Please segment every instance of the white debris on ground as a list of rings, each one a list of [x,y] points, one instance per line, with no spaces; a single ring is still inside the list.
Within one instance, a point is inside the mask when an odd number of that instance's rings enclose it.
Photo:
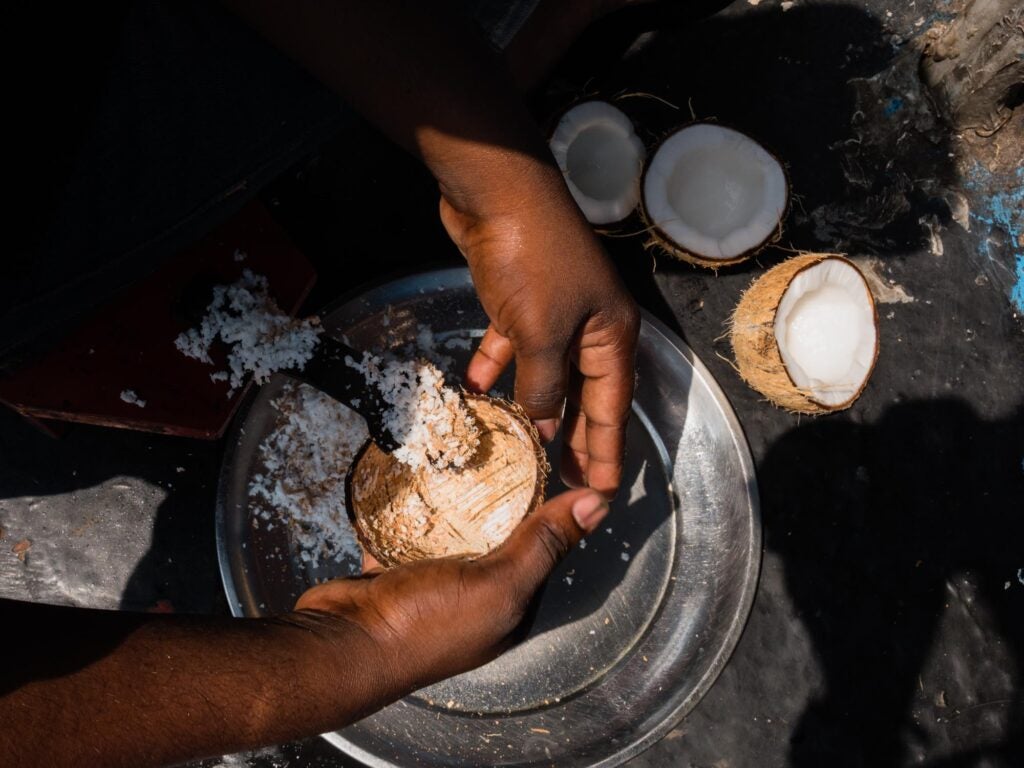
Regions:
[[[129,404],[135,405],[140,408],[145,408],[147,403],[145,399],[140,398],[134,390],[130,389],[126,389],[120,392],[120,399]]]
[[[362,556],[354,531],[348,519],[345,491],[345,478],[354,457],[368,437],[367,425],[359,415],[326,395],[304,384],[289,385],[271,404],[279,413],[277,425],[259,446],[259,457],[265,470],[254,476],[249,486],[250,508],[254,523],[272,530],[277,525],[288,527],[302,563],[314,568],[332,562],[344,564],[353,572],[358,572]]]
[[[346,356],[345,363],[362,374],[370,384],[378,388],[387,406],[383,414],[384,425],[399,445],[392,453],[394,457],[415,471],[464,467],[476,453],[480,438],[478,425],[466,408],[459,392],[445,385],[443,372],[427,360],[402,360],[389,356],[384,357],[365,352],[361,361]]]
[[[213,298],[199,326],[180,334],[175,341],[175,346],[188,357],[212,364],[209,353],[211,345],[219,339],[229,346],[228,361],[229,371],[220,371],[210,376],[217,382],[228,378],[232,392],[241,386],[247,374],[252,373],[257,384],[265,381],[275,371],[304,365],[310,359],[318,342],[321,329],[317,318],[295,319],[283,312],[269,294],[267,278],[245,269],[241,279],[233,284],[213,288]]]
[[[236,248],[233,254],[233,260],[236,262],[240,262],[244,261],[247,257],[247,252]]]
[[[878,257],[859,255],[849,257],[860,270],[867,283],[876,303],[884,304],[899,303],[915,303],[915,298],[907,292],[903,286],[888,278],[884,274],[886,267]]]

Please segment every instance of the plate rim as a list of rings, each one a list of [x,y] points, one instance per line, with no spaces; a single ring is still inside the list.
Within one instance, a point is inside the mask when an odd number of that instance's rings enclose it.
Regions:
[[[591,768],[613,768],[640,754],[660,740],[692,712],[714,684],[734,653],[749,621],[759,584],[763,558],[762,513],[756,471],[748,440],[736,413],[720,385],[703,362],[682,338],[645,308],[640,308],[643,323],[648,325],[683,357],[703,382],[730,430],[747,486],[750,509],[749,521],[750,533],[740,594],[732,620],[711,662],[691,692],[655,726],[642,735],[630,740],[613,753],[591,764]],[[214,520],[219,573],[232,617],[244,617],[237,587],[231,572],[231,560],[226,541],[226,499],[231,470],[244,423],[262,388],[251,387],[234,414],[228,431],[218,479]],[[343,306],[370,292],[391,284],[429,277],[440,282],[472,284],[468,267],[447,267],[396,272],[360,285],[330,302],[317,314],[324,319]],[[370,768],[403,768],[397,764],[369,752],[344,737],[340,730],[319,735],[331,745]]]

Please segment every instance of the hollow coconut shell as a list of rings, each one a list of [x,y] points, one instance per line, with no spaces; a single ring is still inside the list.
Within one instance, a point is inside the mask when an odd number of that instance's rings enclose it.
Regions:
[[[640,183],[646,156],[646,148],[637,134],[635,125],[629,116],[615,104],[598,98],[584,98],[574,102],[549,121],[547,134],[549,146],[569,190],[584,216],[599,231],[612,232],[633,215],[638,207],[640,195]],[[623,155],[635,154],[635,174],[629,184],[623,186],[619,195],[611,198],[593,198],[578,185],[569,170],[570,148],[574,141],[589,129],[603,126],[617,136],[617,142]],[[599,163],[607,173],[608,162]]]
[[[658,248],[677,260],[716,271],[722,268],[736,265],[748,260],[779,240],[782,235],[782,224],[789,212],[792,196],[790,179],[786,165],[775,153],[741,130],[713,121],[700,120],[678,126],[665,134],[649,152],[640,183],[640,202],[638,206],[639,216],[649,237],[644,244],[645,249]],[[678,134],[686,130],[707,125],[740,134],[755,144],[777,163],[783,175],[785,184],[785,202],[778,216],[778,225],[758,243],[731,257],[725,258],[713,258],[683,247],[666,234],[650,214],[647,198],[647,177],[656,156],[664,144]]]
[[[362,547],[386,567],[419,560],[447,557],[481,557],[501,544],[524,518],[543,503],[549,466],[536,429],[521,408],[512,401],[465,393],[464,404],[480,425],[480,445],[469,465],[458,469],[413,471],[369,440],[354,460],[347,479],[349,514]]]
[[[857,390],[850,398],[836,405],[827,405],[814,398],[813,393],[796,385],[790,375],[783,360],[776,337],[775,326],[776,315],[783,296],[793,280],[799,273],[826,260],[835,259],[844,262],[860,274],[855,265],[841,255],[822,253],[805,253],[778,264],[753,282],[741,298],[730,321],[730,338],[738,372],[746,383],[776,405],[793,412],[819,414],[839,411],[849,408],[860,395],[869,380],[878,355],[878,338],[876,333],[871,365]],[[877,314],[873,297],[865,280],[864,289],[877,330]]]

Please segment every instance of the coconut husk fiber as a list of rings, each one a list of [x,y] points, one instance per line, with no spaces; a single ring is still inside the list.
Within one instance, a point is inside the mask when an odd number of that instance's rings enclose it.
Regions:
[[[870,370],[855,395],[838,405],[827,405],[816,400],[811,392],[797,386],[791,378],[780,353],[775,333],[775,319],[780,302],[791,282],[800,272],[829,259],[840,260],[857,269],[849,260],[838,254],[818,253],[804,253],[778,264],[753,282],[741,298],[730,321],[730,337],[737,369],[744,381],[774,404],[791,411],[812,414],[818,414],[843,410],[850,407],[859,396],[870,377]],[[869,288],[865,281],[865,293],[874,306]],[[876,340],[875,358],[878,352]]]

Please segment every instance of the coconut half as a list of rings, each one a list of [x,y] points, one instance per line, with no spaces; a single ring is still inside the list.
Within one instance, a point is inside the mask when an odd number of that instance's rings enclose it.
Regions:
[[[522,520],[542,502],[549,468],[535,427],[515,403],[467,393],[464,400],[467,409],[480,425],[480,443],[473,459],[463,468],[413,470],[369,441],[353,463],[348,476],[349,510],[361,545],[385,567],[427,558],[482,556],[502,543]]]
[[[664,139],[654,152],[643,177],[641,211],[655,242],[675,257],[698,265],[716,268],[744,261],[778,236],[789,201],[789,186],[784,168],[778,159],[750,137],[736,130],[715,124],[699,123],[681,128]]]
[[[636,133],[633,124],[623,112],[611,104],[603,101],[587,101],[574,106],[562,115],[549,141],[549,146],[573,197],[588,221],[594,224],[610,224],[624,219],[636,208],[640,195],[640,181],[646,150]]]
[[[747,383],[777,405],[797,412],[822,413],[848,408],[862,392],[872,372],[878,353],[877,317],[873,297],[863,275],[850,261],[838,255],[809,253],[784,261],[757,279],[744,294],[732,317],[731,341],[739,372]]]

